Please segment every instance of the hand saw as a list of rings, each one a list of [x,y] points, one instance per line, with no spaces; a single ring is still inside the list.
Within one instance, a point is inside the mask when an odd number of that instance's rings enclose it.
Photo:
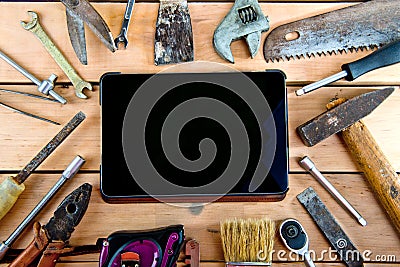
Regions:
[[[400,0],[375,0],[344,8],[279,26],[270,32],[264,44],[264,58],[268,61],[290,60],[296,58],[318,56],[329,54],[336,54],[361,49],[372,49],[377,48],[400,39]]]

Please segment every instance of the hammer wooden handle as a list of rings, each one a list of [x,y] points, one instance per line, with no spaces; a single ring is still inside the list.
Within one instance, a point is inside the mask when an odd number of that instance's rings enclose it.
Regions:
[[[396,228],[396,229],[400,236],[400,179],[395,170],[384,155],[373,137],[365,125],[360,121],[342,131],[342,136],[346,144],[363,171],[373,190]]]

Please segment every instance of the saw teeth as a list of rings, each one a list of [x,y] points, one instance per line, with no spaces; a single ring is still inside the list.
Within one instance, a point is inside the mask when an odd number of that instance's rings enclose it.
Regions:
[[[266,63],[271,62],[273,62],[271,63],[283,61],[282,62],[299,59],[313,58],[325,56],[340,55],[357,52],[358,51],[368,51],[372,50],[372,51],[377,49],[382,45],[368,45],[370,46],[353,47],[349,47],[345,49],[342,49],[329,51],[307,52],[306,54],[292,55],[284,55],[274,58],[270,58],[266,59]]]

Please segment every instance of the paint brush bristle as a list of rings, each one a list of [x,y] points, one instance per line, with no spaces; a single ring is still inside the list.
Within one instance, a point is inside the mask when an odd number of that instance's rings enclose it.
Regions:
[[[265,218],[263,219],[239,219],[238,218],[225,220],[220,223],[222,244],[225,258],[225,262],[261,262],[270,263],[272,260],[272,252],[274,243],[275,233],[276,233],[274,221]]]

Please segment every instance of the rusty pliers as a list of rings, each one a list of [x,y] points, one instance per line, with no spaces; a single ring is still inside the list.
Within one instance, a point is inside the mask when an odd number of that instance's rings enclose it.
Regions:
[[[76,189],[63,200],[54,213],[54,215],[46,225],[42,226],[37,222],[33,225],[34,235],[34,239],[28,246],[8,267],[14,267],[31,266],[37,259],[41,255],[39,262],[36,266],[41,267],[50,267],[55,266],[57,260],[62,253],[73,250],[74,249],[68,246],[68,241],[75,227],[79,224],[87,209],[92,189],[92,185],[85,183]]]

